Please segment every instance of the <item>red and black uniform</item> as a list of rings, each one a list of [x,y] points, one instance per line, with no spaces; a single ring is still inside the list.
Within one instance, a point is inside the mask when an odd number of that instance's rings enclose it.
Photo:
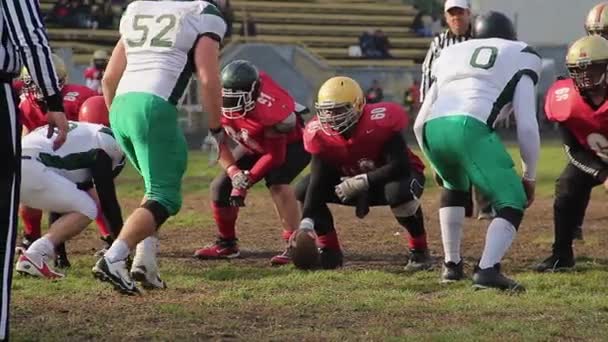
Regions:
[[[21,121],[28,131],[32,131],[47,124],[46,113],[43,103],[37,100],[35,94],[31,93],[23,93],[20,97],[19,109]],[[82,105],[88,98],[98,95],[94,91],[82,85],[68,84],[61,89],[61,94],[63,101],[63,105],[67,120],[78,121],[79,112]],[[25,244],[30,243],[37,239],[41,236],[41,225],[42,211],[35,209],[22,207],[20,211],[20,215],[24,223]],[[122,225],[118,227],[111,227],[100,207],[99,213],[96,222],[103,238],[107,239],[108,236],[114,235],[115,238]],[[121,216],[120,211],[111,214],[112,217]],[[50,215],[49,218],[52,222],[58,215]],[[19,83],[14,83],[13,86],[17,87]]]
[[[569,161],[556,183],[554,207],[554,226],[555,232],[554,255],[568,258],[572,257],[572,242],[575,230],[582,224],[592,188],[603,183],[608,177],[608,100],[595,109],[579,92],[572,79],[557,80],[548,91],[545,103],[545,111],[549,120],[558,123],[567,156]]]
[[[84,72],[84,76],[87,87],[93,91],[98,95],[102,94],[102,90],[101,81],[103,77],[104,70],[99,68],[95,66],[91,66],[86,68]]]
[[[360,207],[362,198],[344,204],[336,195],[334,189],[341,182],[341,178],[367,174],[369,187],[364,200],[368,206],[390,205],[397,219],[411,234],[410,249],[427,250],[421,207],[407,217],[398,214],[398,208],[405,204],[418,199],[422,194],[425,181],[423,163],[407,146],[402,134],[408,123],[408,117],[399,105],[387,102],[365,105],[359,121],[351,130],[349,139],[342,135],[329,135],[322,131],[317,117],[313,118],[306,126],[304,134],[304,143],[306,150],[312,154],[311,171],[296,187],[296,195],[299,201],[303,203],[303,218],[311,218],[314,222],[319,244],[322,248],[339,249],[332,216],[326,203],[334,203]]]
[[[43,103],[37,100],[35,94],[24,93],[20,97],[19,107],[22,124],[30,131],[47,124],[46,113]],[[73,121],[78,121],[78,115],[80,108],[85,101],[89,98],[98,94],[83,85],[67,84],[61,90],[61,96],[63,100],[64,110],[67,119]]]
[[[267,187],[274,185],[290,184],[293,179],[307,166],[310,160],[310,155],[305,151],[302,141],[303,122],[296,110],[296,104],[292,97],[266,74],[260,71],[260,93],[254,109],[241,118],[233,119],[222,117],[221,122],[225,131],[238,145],[233,152],[236,162],[236,166],[240,169],[249,171],[252,184],[264,179]],[[226,172],[222,172],[211,182],[211,193],[214,218],[219,228],[219,237],[223,240],[235,240],[235,224],[238,213],[238,207],[230,206],[229,200],[232,189],[232,183]]]

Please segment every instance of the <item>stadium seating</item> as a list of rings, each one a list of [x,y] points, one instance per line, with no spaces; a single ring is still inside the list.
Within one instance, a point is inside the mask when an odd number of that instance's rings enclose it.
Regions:
[[[311,52],[325,60],[331,66],[341,67],[358,66],[410,66],[422,61],[430,42],[429,38],[418,38],[411,32],[409,27],[416,13],[415,9],[399,0],[374,1],[352,0],[253,0],[233,0],[232,4],[234,11],[233,42],[249,41],[282,44],[296,44],[309,48]],[[118,38],[117,30],[85,30],[49,28],[49,36],[54,47],[71,47],[74,51],[75,63],[87,63],[92,52],[100,48],[111,49]],[[388,36],[391,46],[390,52],[394,58],[386,60],[371,60],[348,56],[349,46],[358,45],[358,37],[365,31],[380,29]],[[245,37],[238,35],[247,13],[256,23],[257,37]],[[51,10],[54,0],[41,0],[41,10],[46,13]]]

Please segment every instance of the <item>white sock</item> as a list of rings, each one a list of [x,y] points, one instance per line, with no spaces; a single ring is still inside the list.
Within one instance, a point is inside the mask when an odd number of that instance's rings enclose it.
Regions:
[[[445,262],[451,262],[458,263],[461,261],[460,250],[462,231],[463,224],[465,216],[465,207],[443,207],[439,209],[440,223]]]
[[[127,259],[130,252],[129,248],[127,244],[124,240],[116,239],[108,250],[104,255],[104,256],[109,262],[113,263],[118,261]]]
[[[158,250],[158,246],[159,242],[157,236],[151,236],[139,242],[136,248],[136,254],[132,265],[145,265],[148,267],[156,267],[156,255]]]
[[[493,219],[488,228],[484,250],[479,265],[480,269],[486,269],[492,267],[497,263],[499,263],[509,248],[516,235],[516,229],[510,222],[502,218],[498,217],[498,218]]]
[[[55,254],[55,247],[53,243],[45,236],[38,239],[27,249],[27,253],[35,254],[43,256],[43,258],[50,258],[48,259],[54,258]]]

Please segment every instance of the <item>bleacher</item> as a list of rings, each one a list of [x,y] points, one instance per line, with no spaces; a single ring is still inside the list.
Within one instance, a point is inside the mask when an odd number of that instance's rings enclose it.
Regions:
[[[409,27],[416,13],[414,9],[398,0],[373,1],[355,0],[232,0],[234,15],[233,33],[239,32],[246,13],[256,22],[257,37],[244,37],[234,33],[230,43],[249,42],[259,42],[283,44],[298,44],[306,47],[314,54],[322,58],[331,66],[337,67],[360,66],[409,66],[422,62],[430,42],[429,38],[418,38],[411,32]],[[76,63],[87,63],[92,52],[99,48],[111,49],[118,38],[118,32],[114,30],[85,30],[49,28],[49,34],[53,47],[72,47]],[[358,45],[358,38],[365,30],[382,29],[388,37],[392,47],[390,51],[394,59],[374,60],[349,57],[349,46]],[[49,11],[53,7],[54,0],[40,0],[43,12]]]

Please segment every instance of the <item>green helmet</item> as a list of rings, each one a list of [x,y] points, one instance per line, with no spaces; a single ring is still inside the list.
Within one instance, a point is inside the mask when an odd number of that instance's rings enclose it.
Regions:
[[[244,60],[235,60],[224,67],[221,72],[222,94],[223,103],[222,106],[222,113],[226,118],[233,119],[237,119],[245,116],[247,112],[252,111],[255,107],[256,101],[259,95],[260,83],[260,78],[258,70],[251,62]]]

